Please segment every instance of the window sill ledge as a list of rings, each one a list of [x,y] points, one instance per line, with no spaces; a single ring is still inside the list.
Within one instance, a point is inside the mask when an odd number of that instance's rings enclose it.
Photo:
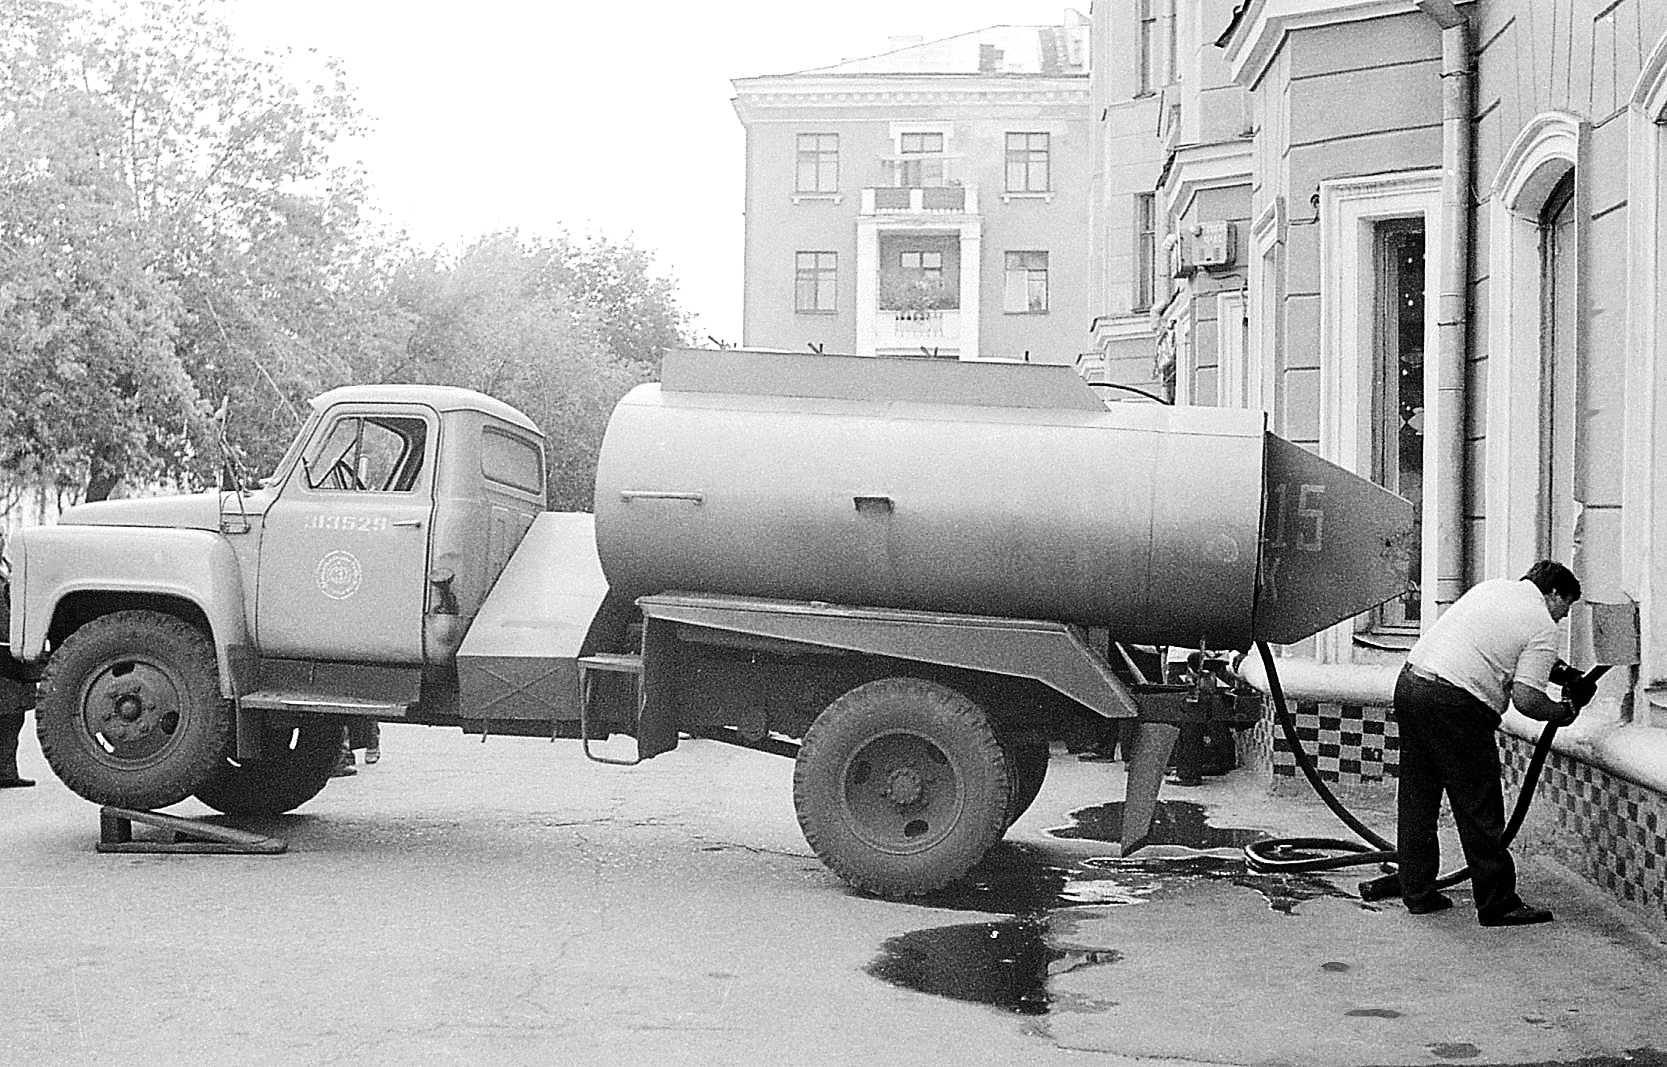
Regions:
[[[805,193],[801,192],[791,195],[791,202],[795,205],[807,202],[825,202],[837,205],[843,202],[844,196],[839,193]]]
[[[1040,201],[1051,204],[1056,194],[1051,192],[1004,192],[1001,196],[1001,200],[1004,204],[1016,201]]]

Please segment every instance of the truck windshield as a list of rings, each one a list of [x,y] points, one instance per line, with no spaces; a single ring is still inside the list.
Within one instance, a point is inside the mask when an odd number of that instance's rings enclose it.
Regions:
[[[320,416],[315,409],[294,437],[283,455],[273,469],[272,473],[260,479],[260,485],[268,488],[276,484],[293,466],[301,452],[304,445],[311,438]]]

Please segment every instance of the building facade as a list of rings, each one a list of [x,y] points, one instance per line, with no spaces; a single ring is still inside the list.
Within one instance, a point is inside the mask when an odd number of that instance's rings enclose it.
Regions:
[[[734,107],[746,133],[743,345],[786,350],[971,359],[999,358],[1070,364],[1087,348],[1090,173],[1088,20],[1069,12],[1060,26],[999,26],[934,42],[899,41],[885,54],[808,71],[736,80]]]
[[[1322,771],[1346,785],[1388,784],[1396,774],[1396,728],[1387,713],[1394,673],[1423,626],[1479,579],[1519,575],[1540,556],[1569,562],[1587,590],[1568,625],[1567,660],[1616,663],[1578,725],[1561,733],[1527,835],[1655,922],[1667,924],[1667,495],[1667,317],[1658,279],[1667,245],[1667,6],[1651,0],[1135,0],[1092,7],[1098,59],[1112,38],[1151,40],[1162,84],[1130,95],[1127,69],[1096,70],[1096,92],[1106,94],[1096,145],[1109,159],[1117,108],[1156,107],[1145,156],[1117,152],[1131,171],[1155,165],[1155,293],[1148,319],[1154,375],[1181,402],[1262,408],[1272,430],[1404,495],[1420,509],[1416,583],[1407,596],[1287,651],[1280,663],[1305,736],[1317,738]],[[1264,725],[1245,748],[1276,784],[1290,780],[1292,757]],[[1520,780],[1537,726],[1511,714],[1504,725],[1508,772]],[[1130,317],[1125,284],[1110,270],[1092,279],[1099,315]],[[1098,262],[1139,261],[1138,238],[1102,221]],[[1126,217],[1128,194],[1105,183],[1096,219]],[[1103,373],[1139,374],[1139,359],[1106,356]]]

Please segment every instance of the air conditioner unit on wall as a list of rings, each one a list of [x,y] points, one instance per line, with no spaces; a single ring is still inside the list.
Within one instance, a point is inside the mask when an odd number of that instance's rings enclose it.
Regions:
[[[1236,264],[1237,244],[1237,230],[1235,224],[1227,221],[1193,223],[1179,232],[1170,246],[1172,277],[1189,277],[1201,269],[1209,270],[1230,268]]]

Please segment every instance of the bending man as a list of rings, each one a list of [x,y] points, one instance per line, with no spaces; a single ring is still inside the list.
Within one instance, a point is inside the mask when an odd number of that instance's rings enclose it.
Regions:
[[[1559,649],[1558,625],[1581,595],[1581,584],[1571,571],[1553,560],[1536,562],[1521,580],[1495,579],[1479,583],[1448,608],[1415,644],[1394,688],[1394,711],[1400,734],[1400,775],[1397,794],[1399,872],[1404,904],[1417,915],[1449,908],[1453,902],[1435,888],[1439,862],[1437,820],[1443,792],[1448,797],[1471,876],[1478,919],[1483,926],[1523,925],[1551,921],[1550,911],[1526,905],[1517,894],[1514,863],[1503,840],[1505,817],[1495,732],[1507,707],[1513,705],[1528,718],[1565,725],[1574,720],[1575,709],[1546,695]]]

